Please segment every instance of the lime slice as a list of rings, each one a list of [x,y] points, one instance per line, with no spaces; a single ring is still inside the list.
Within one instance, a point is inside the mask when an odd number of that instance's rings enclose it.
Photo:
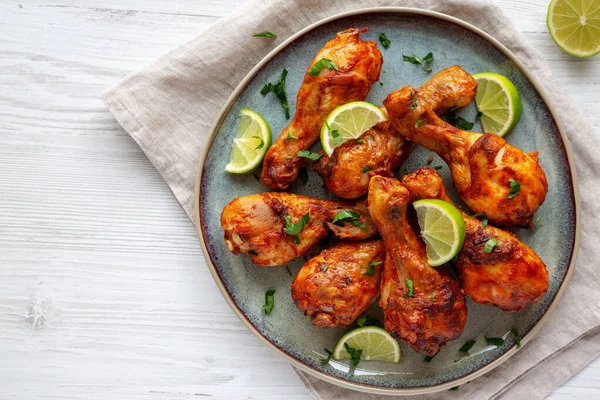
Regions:
[[[499,136],[503,136],[512,130],[520,118],[522,109],[519,93],[515,86],[504,76],[494,73],[480,73],[473,76],[477,82],[477,92],[475,100],[478,109],[482,114],[481,121],[484,131],[498,134]]]
[[[559,48],[571,55],[579,57],[589,57],[600,53],[600,2],[593,0],[554,0],[549,4],[546,21],[550,35]]]
[[[388,333],[384,329],[373,326],[368,326],[355,329],[345,334],[337,343],[333,353],[333,358],[337,360],[351,358],[344,347],[344,342],[353,349],[358,350],[362,350],[361,356],[361,360],[375,360],[391,362],[400,362],[400,347],[397,341]]]
[[[362,101],[356,101],[339,106],[332,111],[326,119],[321,129],[321,143],[324,150],[329,157],[332,154],[334,149],[346,140],[356,138],[379,122],[387,120],[383,111],[378,107],[370,103]]]
[[[461,214],[457,208],[445,201],[433,199],[418,200],[413,203],[415,209],[417,213],[418,221],[421,231],[421,236],[425,243],[429,265],[434,266],[439,266],[451,260],[461,250],[465,236],[465,225]]]
[[[241,119],[236,136],[233,141],[230,161],[224,169],[228,172],[238,174],[248,173],[257,167],[261,162],[271,143],[271,131],[269,126],[262,116],[255,112],[247,109],[242,109],[240,112]]]

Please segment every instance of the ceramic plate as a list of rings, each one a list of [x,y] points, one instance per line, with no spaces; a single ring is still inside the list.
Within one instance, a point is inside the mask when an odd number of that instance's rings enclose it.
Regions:
[[[524,346],[540,328],[564,288],[575,259],[578,227],[576,186],[567,143],[544,95],[520,62],[497,41],[466,23],[442,14],[412,9],[388,8],[364,10],[329,18],[305,29],[279,46],[257,65],[242,82],[225,106],[214,127],[211,143],[201,162],[196,190],[196,220],[206,260],[222,293],[235,312],[253,333],[288,359],[294,366],[328,381],[358,390],[390,394],[415,394],[447,389],[470,380],[492,369],[518,350],[511,329],[516,329],[522,336],[521,342]],[[549,184],[547,198],[536,214],[537,228],[533,231],[515,230],[519,237],[539,254],[548,267],[550,282],[548,293],[537,303],[515,313],[504,312],[494,307],[478,305],[468,299],[468,319],[465,331],[458,339],[448,343],[429,364],[406,344],[401,343],[402,358],[401,363],[361,362],[352,375],[346,361],[333,361],[323,366],[319,360],[325,355],[324,349],[332,349],[345,330],[341,329],[318,330],[294,305],[290,295],[292,277],[302,265],[301,258],[281,267],[262,267],[252,264],[247,256],[235,256],[226,247],[220,222],[220,214],[225,205],[235,197],[267,191],[257,179],[258,173],[239,176],[224,172],[238,124],[240,108],[250,108],[264,116],[276,137],[288,123],[278,102],[272,94],[264,97],[259,92],[266,83],[278,80],[284,68],[288,70],[287,89],[291,109],[295,111],[295,98],[308,64],[320,48],[338,32],[351,27],[368,28],[362,39],[376,41],[383,31],[391,41],[390,49],[381,49],[384,59],[380,82],[374,84],[366,100],[379,105],[388,93],[405,85],[419,86],[439,70],[457,64],[470,73],[494,72],[507,76],[520,91],[524,112],[515,130],[505,137],[510,143],[528,152],[538,150]],[[298,181],[290,188],[291,192],[322,199],[334,197],[323,189],[321,178],[309,170],[307,182]],[[399,171],[400,175],[427,165],[427,160],[434,153],[417,147]],[[424,56],[429,52],[434,54],[433,72],[428,74],[421,67],[403,61],[402,54]],[[264,294],[270,288],[276,289],[274,310],[268,317],[263,314]],[[448,189],[452,187],[448,169],[437,156],[431,165],[444,165],[441,171]],[[458,350],[466,341],[477,340],[468,356],[460,357]],[[506,338],[502,347],[487,346],[483,336]],[[467,120],[475,120],[476,107],[472,104],[459,113]],[[376,301],[366,314],[382,321],[381,312]],[[473,130],[482,131],[478,123]]]

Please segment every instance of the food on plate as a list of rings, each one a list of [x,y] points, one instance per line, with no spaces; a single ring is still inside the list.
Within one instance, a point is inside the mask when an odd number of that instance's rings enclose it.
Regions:
[[[370,103],[362,101],[356,101],[338,107],[332,111],[326,119],[321,129],[321,143],[324,151],[327,156],[331,156],[335,148],[350,139],[355,139],[371,128],[376,124],[383,121],[387,121],[387,117],[384,111],[378,107]]]
[[[528,305],[541,299],[548,289],[548,274],[545,264],[533,250],[519,240],[514,234],[486,224],[474,217],[462,212],[466,230],[464,244],[455,263],[459,273],[462,288],[477,303],[496,306],[505,311],[517,311]],[[409,190],[412,202],[424,199],[439,199],[451,203],[441,177],[434,169],[424,168],[402,177],[402,184]]]
[[[256,168],[261,162],[271,143],[271,130],[268,124],[261,115],[251,110],[243,109],[240,112],[240,121],[236,136],[233,141],[230,161],[225,168],[227,172],[239,174],[250,172]]]
[[[305,263],[296,276],[292,284],[291,293],[294,302],[300,311],[312,318],[312,323],[319,328],[328,328],[337,326],[344,327],[355,321],[378,296],[382,265],[385,258],[384,246],[381,240],[353,242],[345,241],[325,250]]]
[[[384,313],[384,327],[391,335],[405,341],[417,352],[431,356],[435,355],[447,342],[456,338],[461,334],[465,326],[467,315],[466,303],[458,283],[441,268],[434,268],[428,265],[425,247],[410,226],[406,217],[407,207],[410,197],[408,191],[397,179],[375,176],[370,181],[368,196],[368,207],[373,221],[383,238],[386,251],[386,259],[382,276],[380,304]]]
[[[370,176],[378,175],[392,177],[393,173],[403,162],[410,153],[414,145],[398,134],[390,122],[380,122],[356,139],[347,140],[335,149],[330,157],[324,156],[317,162],[313,164],[313,168],[323,179],[328,190],[340,197],[350,199],[359,197],[367,193]],[[455,107],[463,107],[469,104],[475,96],[477,83],[468,73],[458,66],[453,66],[436,73],[432,78],[416,90],[420,98],[424,98],[436,113],[443,114]]]
[[[389,94],[383,103],[389,113],[390,119],[398,133],[417,144],[436,152],[448,165],[456,188],[460,197],[470,209],[476,212],[485,212],[490,222],[502,226],[530,226],[535,212],[544,201],[548,188],[545,174],[539,163],[538,152],[527,153],[508,144],[502,137],[492,133],[479,134],[463,131],[441,120],[434,112],[429,103],[425,100],[410,86],[406,86]],[[411,107],[416,97],[416,107]]]
[[[472,75],[477,82],[477,93],[475,100],[478,110],[481,114],[480,120],[484,131],[498,134],[499,136],[503,136],[512,130],[517,123],[522,113],[522,109],[519,92],[511,81],[501,75],[489,72]]]
[[[221,225],[225,233],[225,241],[229,250],[236,254],[247,254],[255,264],[266,266],[275,266],[284,264],[299,256],[306,254],[308,250],[330,231],[342,239],[360,240],[368,238],[378,233],[369,215],[365,200],[357,202],[320,200],[289,193],[266,192],[237,198],[226,205],[221,214]]]
[[[264,157],[261,182],[272,189],[287,189],[289,185],[295,181],[299,174],[299,170],[306,162],[306,158],[298,155],[299,152],[307,151],[319,138],[322,124],[331,111],[343,104],[364,99],[373,83],[379,79],[382,62],[382,57],[375,42],[361,40],[359,34],[367,30],[349,29],[337,34],[336,38],[328,42],[316,55],[310,64],[297,96],[296,112],[291,122],[283,131]]]
[[[439,266],[452,260],[462,247],[465,236],[465,225],[460,211],[450,203],[442,200],[430,199],[416,200],[413,204],[417,214],[420,231],[420,236],[426,244],[426,251],[429,265],[434,266]]]
[[[400,347],[397,341],[388,333],[383,329],[376,326],[366,326],[357,328],[349,332],[342,336],[336,345],[333,354],[333,358],[337,360],[344,359],[352,359],[354,367],[362,360],[375,360],[399,363],[401,354]]]
[[[555,43],[564,51],[574,56],[581,57],[589,57],[600,53],[600,26],[599,22],[600,16],[600,2],[592,0],[552,0],[548,7],[546,22],[551,36]]]

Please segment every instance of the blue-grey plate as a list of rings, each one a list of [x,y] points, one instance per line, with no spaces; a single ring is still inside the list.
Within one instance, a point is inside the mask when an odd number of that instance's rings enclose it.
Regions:
[[[510,330],[516,330],[521,336],[521,351],[527,351],[526,344],[540,328],[560,296],[574,265],[579,227],[577,188],[568,143],[545,95],[518,59],[493,38],[467,23],[439,13],[406,8],[385,8],[364,10],[336,16],[307,27],[277,47],[250,72],[228,100],[213,128],[212,140],[200,163],[196,192],[196,225],[207,262],[220,289],[233,310],[253,333],[300,369],[333,383],[359,390],[384,394],[407,394],[426,393],[446,389],[471,380],[497,366],[517,351],[516,340]],[[259,92],[266,83],[278,80],[284,68],[288,70],[287,89],[292,113],[295,108],[295,97],[309,63],[320,48],[338,32],[351,27],[369,27],[362,39],[377,41],[379,33],[385,33],[392,43],[388,50],[381,48],[384,60],[380,83],[374,84],[366,100],[379,105],[388,93],[405,85],[419,86],[438,70],[457,64],[470,73],[495,72],[507,76],[519,90],[523,107],[522,117],[513,132],[505,137],[510,143],[526,151],[538,150],[549,184],[548,196],[536,214],[537,228],[533,231],[517,230],[519,237],[539,254],[548,267],[550,282],[548,293],[537,303],[515,313],[504,312],[494,307],[478,305],[468,299],[468,321],[463,335],[450,343],[429,363],[407,345],[401,343],[402,357],[400,364],[362,361],[352,374],[346,361],[332,361],[325,365],[319,361],[326,355],[323,349],[332,349],[345,330],[341,329],[318,330],[295,306],[290,295],[290,284],[303,261],[296,260],[283,267],[262,267],[252,264],[247,256],[235,256],[225,246],[219,215],[225,205],[235,197],[267,191],[254,174],[235,175],[224,172],[237,127],[240,109],[249,108],[264,116],[276,137],[288,123],[278,101],[271,95],[264,97]],[[310,171],[307,183],[297,182],[290,188],[291,192],[324,199],[334,197],[323,188],[321,178]],[[425,166],[432,152],[417,147],[400,170],[400,174]],[[428,75],[421,66],[403,62],[402,54],[424,56],[429,52],[434,53],[433,72]],[[275,305],[269,317],[263,314],[264,294],[270,288],[276,288]],[[448,169],[437,156],[431,165],[443,165],[441,172],[448,188],[452,188]],[[457,350],[470,339],[477,341],[468,355],[461,356]],[[476,107],[472,104],[460,113],[467,120],[475,120]],[[505,338],[501,347],[487,345],[484,336]],[[381,319],[381,312],[376,301],[366,314]],[[482,131],[478,123],[473,130]]]

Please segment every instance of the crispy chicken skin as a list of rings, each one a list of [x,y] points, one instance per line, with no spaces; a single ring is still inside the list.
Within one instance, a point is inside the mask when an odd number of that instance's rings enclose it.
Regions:
[[[516,311],[539,300],[548,290],[548,274],[545,264],[533,250],[523,243],[513,234],[489,225],[484,228],[481,221],[461,211],[465,223],[466,233],[464,244],[459,254],[456,264],[464,291],[477,303],[496,306],[505,311]],[[434,169],[424,168],[402,177],[402,184],[410,191],[411,201],[423,199],[439,199],[453,204],[447,193],[440,175]],[[491,237],[499,241],[489,254],[484,252],[484,245]]]
[[[428,101],[417,94],[417,107],[411,110],[412,100],[415,92],[412,87],[407,86],[389,94],[383,103],[390,116],[390,120],[398,132],[407,139],[412,141],[437,153],[449,166],[455,186],[461,199],[475,212],[486,212],[490,222],[500,226],[530,226],[535,212],[544,201],[547,191],[547,182],[545,174],[539,163],[537,152],[526,153],[512,146],[499,136],[491,133],[478,134],[460,130],[441,120],[433,111]],[[520,190],[515,197],[509,198],[511,178],[520,184]]]
[[[364,100],[372,84],[379,79],[382,62],[382,57],[375,42],[361,40],[358,34],[367,30],[349,29],[337,34],[336,38],[328,42],[316,55],[310,64],[307,72],[319,61],[324,58],[332,60],[339,69],[333,70],[324,67],[317,76],[306,75],[297,95],[296,112],[290,124],[285,128],[265,155],[261,177],[262,183],[271,188],[285,190],[298,176],[300,167],[305,164],[306,159],[297,156],[298,151],[308,149],[319,139],[321,126],[331,111],[338,106],[353,101]],[[287,139],[289,134],[298,139]]]
[[[387,255],[382,276],[380,304],[384,312],[384,326],[387,331],[406,342],[419,353],[433,356],[449,341],[459,337],[465,326],[467,315],[466,303],[458,283],[441,268],[436,269],[428,265],[425,247],[410,226],[406,217],[407,206],[410,196],[408,190],[396,179],[374,176],[370,182],[368,196],[369,212],[383,239]],[[408,297],[408,279],[413,280],[414,296]]]
[[[354,202],[326,201],[288,193],[265,192],[265,193],[245,196],[234,199],[223,209],[221,216],[221,225],[225,232],[225,241],[229,250],[236,254],[244,253],[250,256],[253,263],[263,266],[275,266],[284,264],[295,258],[303,255],[330,230],[337,236],[341,238],[355,240],[367,239],[377,233],[367,209],[366,201]],[[351,223],[335,224],[331,223],[338,212],[343,210],[353,211],[359,214],[359,221],[367,227],[362,228]],[[285,216],[291,216],[290,223],[296,223],[309,212],[309,222],[301,231],[297,237],[283,231],[286,225]],[[301,239],[298,244],[296,238]]]
[[[292,298],[299,310],[312,317],[312,322],[317,328],[344,327],[350,324],[363,313],[368,306],[374,301],[379,292],[380,279],[385,257],[385,252],[382,240],[356,242],[342,242],[322,252],[308,261],[300,270],[293,282],[291,290]],[[374,267],[374,272],[371,276],[365,274],[371,264],[381,262]]]
[[[341,145],[336,147],[331,157],[324,155],[317,163],[313,164],[313,170],[322,177],[328,190],[340,197],[350,199],[359,197],[367,193],[370,177],[376,175],[392,177],[394,172],[404,161],[412,151],[413,143],[398,135],[389,121],[379,123],[356,139],[348,140]],[[453,107],[463,107],[469,104],[475,96],[477,84],[474,78],[458,66],[452,66],[437,73],[428,81],[416,90],[417,96],[427,101],[435,112],[443,114]],[[367,167],[372,170],[363,172]]]

